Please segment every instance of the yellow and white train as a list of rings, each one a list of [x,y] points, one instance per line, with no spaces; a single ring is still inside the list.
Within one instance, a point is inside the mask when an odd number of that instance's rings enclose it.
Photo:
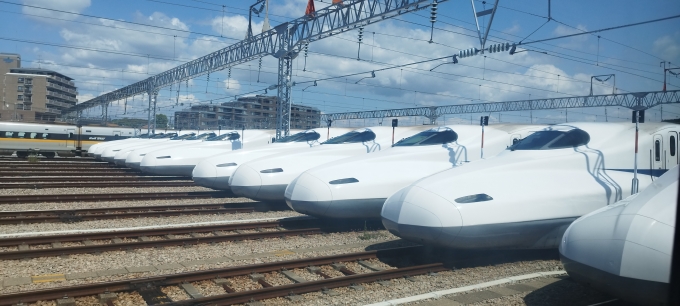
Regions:
[[[53,157],[58,153],[73,152],[77,150],[87,150],[90,146],[100,142],[136,137],[139,132],[131,128],[86,126],[80,127],[72,125],[0,122],[0,152],[7,154],[16,153],[18,157],[26,157],[33,150],[39,150],[40,154],[48,158]]]

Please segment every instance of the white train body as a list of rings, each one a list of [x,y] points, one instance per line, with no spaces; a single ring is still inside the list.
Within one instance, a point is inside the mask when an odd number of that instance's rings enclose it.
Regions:
[[[161,149],[146,153],[142,159],[140,165],[140,171],[151,173],[164,175],[187,176],[191,176],[194,167],[200,162],[211,156],[222,153],[234,151],[246,148],[260,148],[268,145],[275,136],[275,130],[250,130],[242,132],[246,135],[242,138],[241,131],[226,131],[218,136],[190,146],[176,146],[171,148]]]
[[[104,147],[102,151],[100,152],[95,151],[95,157],[98,159],[109,162],[114,162],[115,156],[119,153],[125,152],[129,152],[132,148],[155,145],[168,141],[170,141],[172,137],[176,137],[171,133],[166,134],[159,134],[155,135],[148,139],[141,139],[137,142],[125,143],[120,143],[110,146]],[[181,136],[190,135],[192,134],[184,134]]]
[[[383,223],[390,232],[408,240],[454,248],[556,248],[564,232],[575,219],[597,209],[614,203],[631,194],[633,176],[635,127],[630,123],[572,123],[552,126],[533,134],[494,157],[444,171],[422,179],[400,190],[386,200],[381,213]],[[653,175],[659,175],[678,164],[677,138],[680,126],[660,123],[646,123],[640,125],[638,168],[639,187],[641,191],[653,181]]]
[[[211,131],[207,131],[191,137],[179,140],[172,140],[158,145],[136,148],[130,151],[127,156],[123,159],[116,156],[113,161],[117,164],[123,164],[127,167],[135,169],[139,169],[141,161],[145,156],[148,153],[159,150],[164,150],[181,147],[185,148],[194,146],[200,144],[209,138],[217,136],[216,132]]]
[[[306,134],[293,134],[287,138],[263,147],[252,148],[248,147],[242,150],[232,152],[219,150],[201,150],[209,155],[204,155],[211,157],[201,159],[191,173],[193,179],[196,184],[202,186],[215,189],[225,190],[229,189],[228,180],[237,168],[237,166],[249,161],[266,156],[291,152],[297,150],[302,150],[320,145],[320,140],[340,135],[350,131],[350,129],[342,128],[332,128],[328,130],[323,128],[318,128],[300,132]]]
[[[109,146],[126,143],[131,143],[134,141],[139,141],[143,139],[146,139],[147,135],[140,135],[140,136],[132,138],[128,138],[120,140],[116,140],[104,142],[101,142],[93,145],[88,148],[87,152],[88,156],[95,157],[95,152],[99,152],[103,151],[103,149]]]
[[[571,224],[564,234],[559,249],[564,268],[574,280],[585,283],[599,290],[606,292],[623,300],[635,303],[653,305],[664,305],[668,295],[674,235],[676,223],[675,217],[677,208],[679,167],[675,167],[656,180],[642,192],[611,205],[597,210],[578,219]]]
[[[382,207],[386,199],[400,189],[423,177],[477,160],[481,158],[482,131],[480,126],[464,125],[450,125],[427,130],[400,141],[392,148],[371,154],[357,156],[322,165],[305,171],[288,186],[285,192],[286,203],[295,211],[313,216],[332,218],[379,218]],[[495,125],[485,127],[484,144],[485,157],[494,156],[522,138],[545,127],[536,125]]]
[[[231,177],[229,181],[230,188],[235,194],[257,200],[274,201],[283,201],[285,190],[289,183],[306,170],[324,164],[346,158],[379,151],[391,147],[393,128],[380,126],[358,129],[331,139],[319,146],[306,150],[295,151],[289,153],[266,156],[240,165]],[[425,126],[418,126],[414,127],[400,127],[395,130],[395,139],[400,139],[412,135],[429,128]]]
[[[79,137],[82,149],[87,149],[91,146],[101,142],[122,139],[136,136],[135,130],[130,128],[110,127],[84,126],[80,128],[72,125],[44,124],[19,123],[15,122],[0,122],[0,150],[10,152],[16,151],[20,155],[25,155],[24,153],[30,150],[38,150],[46,156],[54,156],[54,152],[67,152],[77,150]]]

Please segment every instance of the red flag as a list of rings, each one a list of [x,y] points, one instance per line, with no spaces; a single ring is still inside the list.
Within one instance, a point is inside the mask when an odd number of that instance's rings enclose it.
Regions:
[[[338,4],[342,4],[343,0],[333,0],[332,3],[333,5]]]
[[[309,0],[307,5],[305,15],[308,15],[313,17],[315,14],[315,9],[314,2],[313,0]]]

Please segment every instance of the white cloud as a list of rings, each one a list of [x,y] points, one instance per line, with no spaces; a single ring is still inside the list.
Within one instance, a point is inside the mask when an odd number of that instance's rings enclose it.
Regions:
[[[79,17],[74,14],[70,14],[65,12],[79,13],[91,5],[91,0],[23,0],[23,4],[28,5],[23,7],[22,8],[22,13],[30,15],[35,15],[53,18],[73,20]],[[58,23],[59,21],[53,19],[49,19],[30,16],[30,18],[49,23]],[[40,9],[40,7],[45,8],[47,9]]]
[[[241,85],[238,80],[234,79],[228,79],[223,81],[223,86],[225,92],[235,94],[239,93],[241,88]]]
[[[661,37],[654,41],[653,45],[654,51],[658,54],[663,58],[672,62],[678,62],[680,55],[680,32],[677,32],[673,35],[666,35]]]

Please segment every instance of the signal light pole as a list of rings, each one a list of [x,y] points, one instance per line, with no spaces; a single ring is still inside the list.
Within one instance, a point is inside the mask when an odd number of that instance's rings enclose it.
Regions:
[[[635,125],[635,147],[634,170],[634,177],[632,181],[631,195],[638,193],[639,181],[637,177],[638,168],[637,164],[638,158],[638,141],[639,127],[639,123],[644,123],[644,110],[634,110],[632,113],[632,120]]]
[[[481,147],[481,158],[485,157],[484,156],[483,152],[484,148],[484,126],[488,125],[489,117],[490,116],[481,116],[480,119],[480,124],[482,128]]]

